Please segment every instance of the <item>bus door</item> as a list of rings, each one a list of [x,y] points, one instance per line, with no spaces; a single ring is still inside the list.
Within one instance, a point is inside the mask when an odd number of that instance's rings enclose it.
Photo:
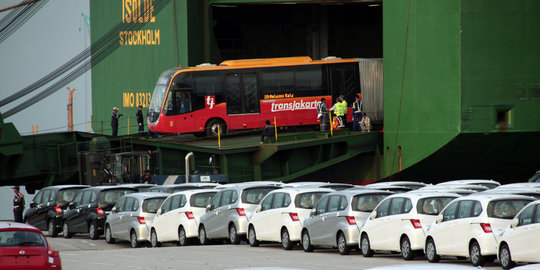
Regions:
[[[354,101],[356,94],[360,93],[359,76],[358,71],[356,67],[358,65],[336,65],[329,67],[330,73],[330,84],[332,96],[332,104],[334,104],[337,97],[344,95],[346,100],[350,107]]]
[[[191,90],[181,89],[171,89],[167,98],[165,105],[164,111],[167,116],[174,116],[167,124],[169,127],[179,131],[180,132],[188,132],[193,131],[194,127],[194,119],[192,110],[191,95]]]
[[[257,73],[232,73],[226,75],[226,93],[227,113],[228,115],[237,114],[256,114],[260,113],[260,105],[258,92]]]

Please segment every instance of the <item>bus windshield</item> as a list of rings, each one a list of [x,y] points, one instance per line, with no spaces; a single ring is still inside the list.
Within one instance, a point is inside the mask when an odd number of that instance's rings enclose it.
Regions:
[[[166,96],[167,88],[173,75],[179,70],[177,69],[173,69],[164,72],[159,78],[153,93],[150,104],[148,110],[148,118],[149,122],[154,123],[158,120],[162,105],[164,100]]]

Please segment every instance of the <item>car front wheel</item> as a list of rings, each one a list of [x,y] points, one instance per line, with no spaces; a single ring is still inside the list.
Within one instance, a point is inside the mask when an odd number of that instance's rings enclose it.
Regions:
[[[205,245],[209,244],[209,239],[207,237],[205,227],[201,225],[199,229],[199,235],[198,233],[200,243],[201,245]]]
[[[431,238],[427,240],[426,247],[426,257],[430,263],[434,263],[439,262],[440,258],[436,251],[436,247],[433,239]]]
[[[63,226],[63,237],[67,239],[72,237],[73,235],[74,234],[70,232],[69,227],[66,221],[65,223],[64,221]]]
[[[89,226],[89,237],[93,240],[97,240],[99,238],[99,234],[96,222],[94,221],[95,222],[91,222]]]
[[[161,245],[161,244],[158,240],[157,234],[155,230],[153,229],[151,232],[151,240],[150,238],[151,245],[153,248],[160,247]]]
[[[108,244],[114,244],[115,242],[115,240],[112,235],[112,232],[109,225],[106,225],[105,234],[105,239]]]
[[[303,232],[302,237],[302,246],[304,251],[307,252],[312,252],[313,250],[313,246],[311,245],[310,238],[308,231],[307,230]]]
[[[51,218],[48,223],[48,233],[50,237],[56,237],[58,233],[57,229],[56,228],[56,222]]]
[[[501,266],[505,269],[507,269],[511,268],[515,266],[515,262],[512,261],[510,250],[507,244],[502,244],[499,253],[499,258]]]
[[[367,234],[363,234],[361,238],[361,251],[364,257],[372,257],[374,253],[372,249],[370,248],[370,244],[369,239]]]
[[[248,231],[248,241],[251,247],[255,247],[259,246],[259,241],[257,240],[255,230],[253,225],[250,225]]]

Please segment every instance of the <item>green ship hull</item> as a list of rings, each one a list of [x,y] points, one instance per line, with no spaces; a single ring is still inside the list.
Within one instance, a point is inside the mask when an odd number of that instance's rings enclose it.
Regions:
[[[299,177],[303,179],[318,177],[347,181],[390,179],[405,179],[430,181],[454,178],[490,178],[506,181],[525,179],[540,168],[539,152],[540,112],[540,38],[540,2],[535,0],[506,1],[454,0],[441,1],[395,0],[350,2],[346,1],[331,1],[332,5],[321,5],[327,1],[269,1],[167,0],[140,1],[119,0],[115,1],[91,1],[91,24],[93,45],[109,33],[111,46],[104,49],[96,45],[93,49],[92,85],[93,91],[93,131],[110,135],[110,114],[116,105],[126,117],[121,122],[120,134],[136,134],[135,112],[138,104],[147,107],[155,83],[161,72],[175,66],[191,66],[206,62],[217,62],[227,57],[252,58],[307,55],[316,58],[329,55],[348,57],[384,59],[384,137],[375,155],[358,157],[332,167]],[[249,24],[268,26],[256,18],[278,8],[284,15],[276,15],[275,27],[264,28],[269,34],[254,34]],[[288,18],[288,10],[306,13],[308,23],[319,27],[301,30],[302,21]],[[309,47],[297,48],[303,41],[298,35],[309,35]],[[223,27],[224,18],[230,19],[234,16],[240,18],[228,27]],[[286,44],[288,36],[290,50],[275,48]],[[346,9],[356,11],[361,17],[345,13]],[[286,2],[294,2],[298,5],[275,5]],[[287,30],[301,34],[289,36]]]

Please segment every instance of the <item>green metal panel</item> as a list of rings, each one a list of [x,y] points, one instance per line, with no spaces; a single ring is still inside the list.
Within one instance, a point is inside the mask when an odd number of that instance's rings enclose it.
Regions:
[[[462,51],[462,128],[463,132],[497,132],[499,125],[497,119],[497,111],[504,111],[509,110],[506,117],[509,122],[509,132],[527,132],[540,130],[540,64],[540,15],[540,1],[534,0],[522,0],[509,2],[502,0],[491,1],[469,0],[461,1]]]
[[[459,133],[460,119],[460,16],[460,1],[456,0],[447,1],[385,0],[383,12],[384,90],[384,148],[385,161],[383,171],[383,177],[397,172],[399,168],[398,147],[401,147],[402,167],[406,168],[424,159],[448,142]]]
[[[202,32],[203,20],[202,16],[198,16],[202,7],[201,1],[189,0],[117,0],[113,1],[91,1],[92,44],[102,38],[113,29],[110,41],[112,45],[106,52],[98,51],[97,46],[93,48],[92,57],[93,61],[97,60],[92,69],[93,98],[93,130],[98,133],[111,134],[110,121],[113,106],[119,108],[124,117],[120,119],[119,134],[137,133],[137,125],[135,117],[137,105],[142,104],[144,113],[146,113],[157,78],[165,70],[178,65],[187,66],[202,62],[204,53],[203,38]],[[188,13],[191,8],[195,13]],[[135,28],[125,30],[130,27]]]

